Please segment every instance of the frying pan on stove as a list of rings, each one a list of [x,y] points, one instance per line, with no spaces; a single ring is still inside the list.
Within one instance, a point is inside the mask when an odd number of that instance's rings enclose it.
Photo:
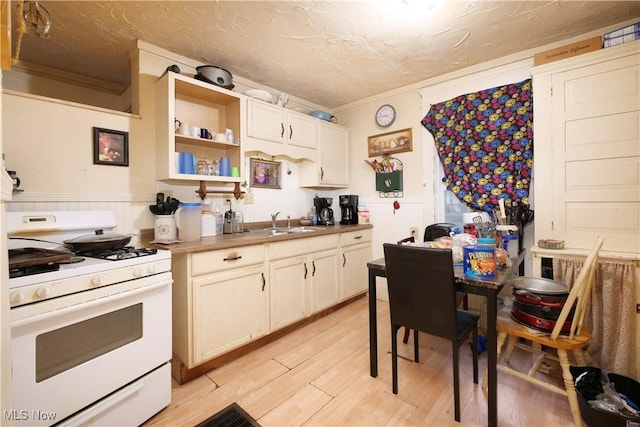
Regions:
[[[67,240],[63,242],[66,247],[76,252],[82,252],[104,250],[109,250],[120,249],[126,246],[131,241],[131,236],[112,233],[106,233],[102,230],[96,230],[94,234],[90,235],[85,235],[75,238]]]

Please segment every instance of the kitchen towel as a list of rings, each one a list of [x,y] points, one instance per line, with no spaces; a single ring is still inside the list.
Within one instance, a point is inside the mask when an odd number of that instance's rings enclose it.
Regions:
[[[444,167],[443,181],[459,200],[475,210],[491,211],[499,206],[498,199],[505,199],[505,206],[529,205],[529,188],[533,157],[533,104],[531,78],[523,81],[463,95],[431,106],[421,123],[433,135],[438,155]]]

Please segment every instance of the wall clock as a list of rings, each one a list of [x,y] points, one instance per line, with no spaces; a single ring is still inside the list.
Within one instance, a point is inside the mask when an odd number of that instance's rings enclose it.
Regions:
[[[396,116],[396,112],[393,106],[387,104],[383,104],[385,105],[380,106],[376,112],[375,116],[375,120],[378,125],[382,127],[387,127],[391,125],[395,120]]]

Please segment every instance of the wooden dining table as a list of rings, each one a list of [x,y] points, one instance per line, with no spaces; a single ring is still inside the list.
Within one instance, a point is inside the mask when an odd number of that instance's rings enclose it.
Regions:
[[[518,257],[511,260],[511,265],[499,270],[494,278],[488,279],[481,279],[465,276],[462,266],[454,266],[454,273],[456,281],[456,287],[458,291],[484,296],[487,302],[486,318],[487,326],[488,358],[487,363],[488,370],[487,374],[488,384],[487,390],[488,398],[488,426],[497,426],[497,333],[496,329],[497,307],[497,296],[509,279],[516,275],[524,275],[524,251],[520,251]],[[367,263],[368,273],[369,317],[370,347],[370,374],[373,378],[378,376],[377,339],[377,306],[376,277],[386,277],[385,258],[380,258]]]

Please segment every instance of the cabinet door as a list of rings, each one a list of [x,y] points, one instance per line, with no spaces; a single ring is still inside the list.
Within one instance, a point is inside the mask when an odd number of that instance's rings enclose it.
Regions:
[[[320,164],[320,183],[348,185],[348,130],[334,125],[323,123],[319,123]]]
[[[193,310],[194,364],[198,364],[242,345],[268,333],[268,290],[264,274],[264,266],[259,266],[241,269],[197,277],[193,281]]]
[[[310,268],[307,264],[306,257],[295,257],[270,263],[270,285],[271,331],[276,330],[303,318],[306,316],[306,282],[307,278],[311,273]]]
[[[285,127],[283,113],[283,109],[279,107],[249,98],[248,103],[248,136],[274,142],[284,143],[285,135]]]
[[[365,292],[368,287],[368,272],[366,264],[371,260],[371,245],[369,244],[348,246],[343,248],[342,281],[342,299],[346,299],[357,294]]]
[[[534,182],[536,197],[536,215],[535,230],[536,238],[555,238],[565,240],[565,248],[589,249],[599,234],[605,238],[603,249],[619,252],[638,253],[640,249],[640,133],[640,70],[637,46],[631,55],[617,58],[603,58],[618,52],[625,52],[623,46],[597,52],[589,63],[567,61],[566,69],[558,69],[550,75],[535,75],[536,86],[535,111],[536,156],[535,169],[546,173],[538,173]]]
[[[317,119],[313,117],[293,112],[288,112],[287,119],[288,117],[288,127],[286,130],[289,145],[292,145],[306,148],[315,149],[316,147],[316,138],[315,134]]]
[[[309,285],[310,293],[310,314],[317,312],[323,309],[336,304],[340,301],[339,288],[339,265],[338,250],[332,250],[310,256],[311,270]]]

